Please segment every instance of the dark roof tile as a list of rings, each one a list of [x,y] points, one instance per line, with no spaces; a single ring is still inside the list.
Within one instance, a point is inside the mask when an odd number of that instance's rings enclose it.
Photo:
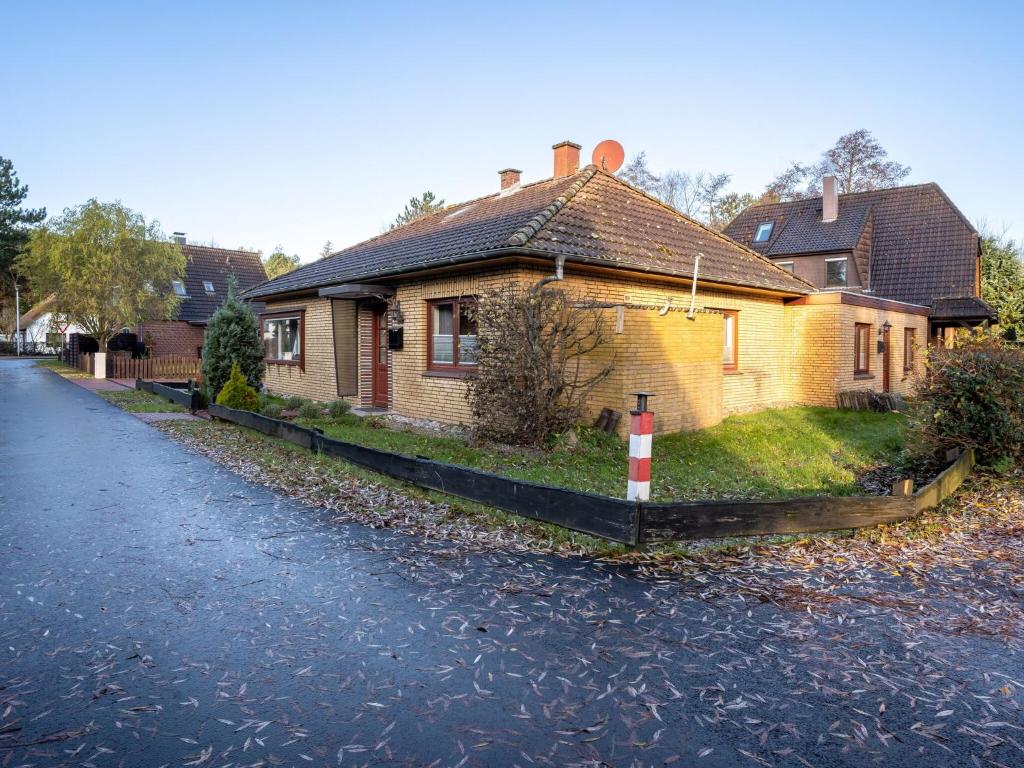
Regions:
[[[185,286],[188,297],[181,300],[176,319],[194,323],[206,323],[227,296],[229,275],[235,275],[240,293],[265,281],[267,277],[258,252],[224,249],[185,243],[181,248],[186,258]],[[205,290],[204,281],[212,282],[214,289],[212,294]]]

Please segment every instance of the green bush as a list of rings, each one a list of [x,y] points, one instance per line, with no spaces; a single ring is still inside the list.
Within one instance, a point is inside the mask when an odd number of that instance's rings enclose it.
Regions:
[[[318,419],[323,417],[323,410],[320,405],[311,401],[306,401],[298,408],[298,416],[307,419]]]
[[[236,281],[232,276],[229,280],[228,297],[211,317],[204,335],[203,356],[201,368],[204,392],[209,396],[222,390],[229,377],[233,365],[238,365],[249,386],[256,390],[260,388],[264,373],[264,352],[259,329],[259,322],[252,310],[236,297]]]
[[[285,399],[284,408],[291,410],[296,410],[301,408],[304,404],[308,402],[307,400],[299,396],[292,395]]]
[[[351,405],[345,399],[338,399],[331,402],[328,406],[328,412],[331,418],[336,419],[346,416],[351,411]]]
[[[226,407],[242,410],[259,411],[260,407],[260,398],[256,391],[249,385],[238,364],[234,363],[231,369],[230,375],[226,383],[217,396],[216,404]]]
[[[270,401],[264,401],[259,409],[261,414],[270,418],[279,419],[283,409],[278,403]]]
[[[1024,448],[1024,351],[992,334],[980,331],[959,340],[953,348],[935,348],[929,353],[924,380],[919,388],[917,402],[912,408],[911,419],[915,439],[909,440],[927,451],[936,452],[950,448],[975,448],[980,462],[992,464],[1018,458]]]

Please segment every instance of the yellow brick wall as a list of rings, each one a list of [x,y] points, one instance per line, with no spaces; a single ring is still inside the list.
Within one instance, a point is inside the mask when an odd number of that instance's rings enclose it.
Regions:
[[[285,302],[268,302],[266,312],[272,313],[305,308],[304,347],[301,353],[304,359],[304,367],[268,363],[266,367],[265,384],[268,390],[276,394],[296,395],[323,402],[338,399],[333,334],[333,324],[330,299],[314,297],[304,300]]]
[[[910,396],[923,369],[923,353],[927,342],[928,320],[926,316],[876,308],[837,303],[827,304],[794,305],[787,308],[791,346],[790,385],[793,402],[834,406],[837,392],[849,390],[883,390],[883,354],[877,351],[880,326],[887,321],[891,324],[890,392]],[[868,323],[871,327],[869,334],[870,375],[854,376],[855,323]],[[903,369],[904,349],[904,330],[907,326],[915,329],[917,349],[914,358],[914,370],[905,373]]]

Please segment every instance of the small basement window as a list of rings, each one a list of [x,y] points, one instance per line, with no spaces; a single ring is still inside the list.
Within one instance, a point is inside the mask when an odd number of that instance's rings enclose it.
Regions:
[[[265,354],[265,360],[270,363],[300,365],[302,361],[303,312],[264,316],[262,323]]]
[[[825,281],[826,287],[843,287],[847,286],[847,257],[836,259],[826,259],[825,264]]]
[[[774,225],[773,221],[759,223],[754,234],[753,242],[758,243],[766,242],[770,239]]]
[[[180,297],[186,297],[187,295],[186,289],[183,281],[179,280],[172,280],[172,286],[174,293]]]
[[[215,293],[215,289],[213,283],[207,280],[203,282],[205,292],[211,294]]]

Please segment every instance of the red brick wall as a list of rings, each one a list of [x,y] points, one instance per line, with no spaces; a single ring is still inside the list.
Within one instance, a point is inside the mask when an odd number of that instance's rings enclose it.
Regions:
[[[189,324],[183,321],[151,321],[140,325],[135,330],[136,336],[150,347],[150,354],[154,356],[175,355],[197,357],[199,348],[203,345],[204,327]]]

